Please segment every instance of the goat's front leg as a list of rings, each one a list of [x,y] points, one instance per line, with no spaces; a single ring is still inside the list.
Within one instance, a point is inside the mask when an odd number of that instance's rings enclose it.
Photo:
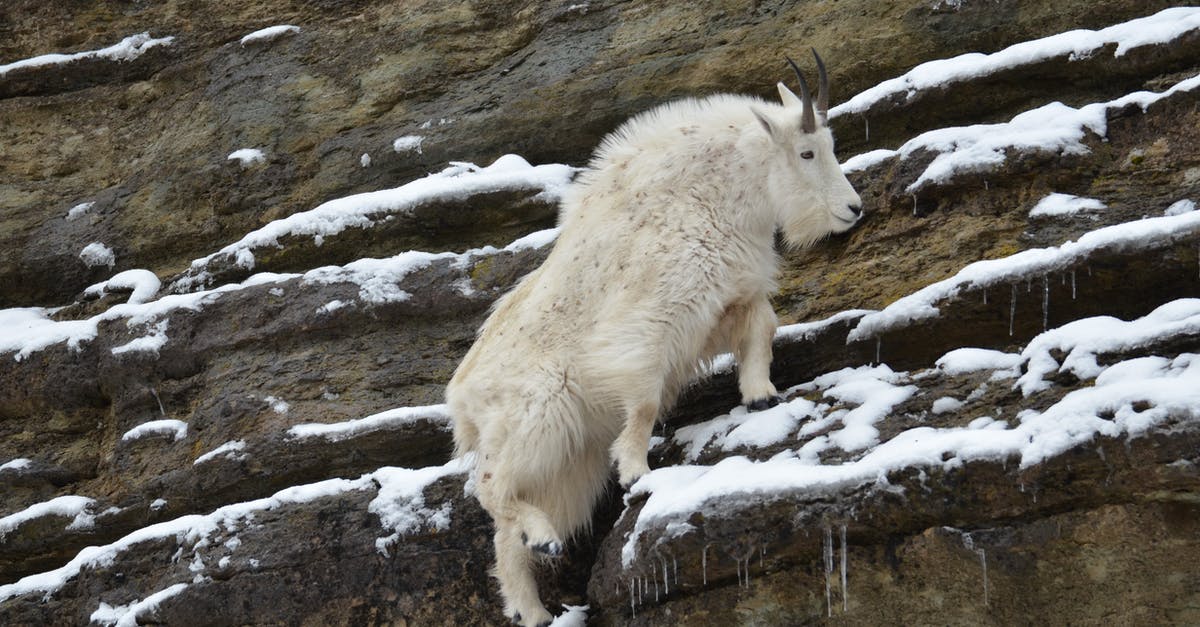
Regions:
[[[731,308],[726,314],[734,317],[729,326],[735,359],[738,364],[738,381],[743,403],[751,410],[761,410],[778,404],[777,390],[770,379],[770,367],[773,355],[772,344],[777,326],[777,318],[765,293],[754,298],[741,307]]]

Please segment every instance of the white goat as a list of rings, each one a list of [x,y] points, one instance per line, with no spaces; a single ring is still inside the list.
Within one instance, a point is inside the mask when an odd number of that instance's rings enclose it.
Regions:
[[[654,422],[708,357],[731,350],[738,362],[741,400],[756,409],[774,403],[776,391],[768,376],[777,319],[767,297],[776,287],[777,260],[773,239],[778,227],[789,244],[798,248],[852,227],[860,216],[861,200],[840,169],[825,120],[829,93],[824,67],[817,57],[821,83],[815,110],[801,72],[801,98],[779,83],[781,106],[746,96],[722,95],[669,103],[632,118],[602,141],[588,169],[565,194],[557,243],[545,262],[499,301],[446,389],[458,454],[476,453],[476,495],[495,522],[496,575],[509,617],[522,625],[543,625],[552,618],[540,601],[531,569],[533,555],[560,557],[565,539],[590,525],[593,505],[605,488],[613,459],[624,487],[648,472],[647,450]]]

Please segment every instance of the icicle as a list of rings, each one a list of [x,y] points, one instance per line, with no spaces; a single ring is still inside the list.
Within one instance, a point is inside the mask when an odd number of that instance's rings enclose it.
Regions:
[[[160,412],[163,417],[166,417],[165,409],[161,400],[155,389],[152,386],[149,390],[156,400],[160,409]]]
[[[984,603],[985,607],[989,607],[989,586],[986,557],[986,550],[975,546],[973,539],[969,533],[963,533],[962,536],[964,547],[973,552],[980,558],[982,573]]]
[[[703,585],[707,585],[707,573],[706,558],[708,545],[706,544],[702,552],[702,567]]]
[[[1031,293],[1032,291],[1032,279],[1031,277],[1027,277],[1027,293]]]
[[[980,558],[983,576],[984,606],[989,608],[989,589],[988,572],[986,556],[986,551],[981,548],[976,550]]]
[[[678,586],[678,568],[677,559],[673,556],[673,562],[674,580],[676,585]]]
[[[1071,278],[1072,301],[1076,299],[1076,274],[1073,269],[1070,274]]]
[[[881,364],[881,336],[877,336],[876,341],[875,361],[875,365]]]
[[[869,142],[869,119],[865,116],[863,116],[864,125],[865,129],[865,136],[864,141]]]
[[[832,530],[830,526],[824,527],[824,536],[823,549],[825,572],[825,592],[828,616],[832,617],[831,590],[831,580],[833,568]]]
[[[988,302],[987,291],[985,287],[983,290],[983,304],[987,306]]]
[[[655,604],[659,603],[659,589],[657,573],[657,566],[652,564],[652,576],[654,584]]]
[[[988,191],[989,189],[989,185],[987,180],[985,178],[984,183],[985,191]]]
[[[742,587],[741,560],[736,558],[735,563],[735,567],[737,576],[738,584],[739,589]]]
[[[847,530],[845,523],[840,528],[840,566],[841,588],[843,600],[843,613],[848,612],[848,597],[847,574],[847,542],[846,538]]]
[[[1048,276],[1044,275],[1043,278],[1043,302],[1042,306],[1043,312],[1043,331],[1048,330],[1048,313],[1049,297]]]
[[[631,612],[634,618],[636,617],[636,600],[634,589],[634,580],[631,578],[629,583],[630,597]]]
[[[918,215],[917,204],[917,197],[915,193],[913,193],[912,196],[914,206],[913,211],[913,215],[916,216]]]
[[[1016,285],[1014,282],[1011,286],[1010,316],[1009,333],[1010,337],[1013,336],[1016,305],[1017,289]]]
[[[765,569],[764,561],[765,559],[765,544],[760,546],[760,569]]]
[[[666,564],[665,559],[662,559],[663,573],[664,596],[669,595],[669,575]]]

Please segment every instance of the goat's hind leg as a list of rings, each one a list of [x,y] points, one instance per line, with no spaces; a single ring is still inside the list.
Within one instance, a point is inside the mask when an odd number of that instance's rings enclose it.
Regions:
[[[494,541],[496,560],[494,574],[500,585],[501,594],[503,598],[506,616],[523,627],[539,627],[550,624],[553,617],[541,603],[532,570],[532,556],[519,537],[521,533],[516,526],[515,521],[495,519],[496,531]]]

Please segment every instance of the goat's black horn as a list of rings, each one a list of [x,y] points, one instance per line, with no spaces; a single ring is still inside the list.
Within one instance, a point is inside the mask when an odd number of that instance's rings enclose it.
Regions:
[[[816,125],[811,94],[806,81],[799,68],[793,60],[785,56],[785,58],[795,73],[800,83],[801,97],[803,107],[802,118],[802,130],[807,133],[815,132]]]

